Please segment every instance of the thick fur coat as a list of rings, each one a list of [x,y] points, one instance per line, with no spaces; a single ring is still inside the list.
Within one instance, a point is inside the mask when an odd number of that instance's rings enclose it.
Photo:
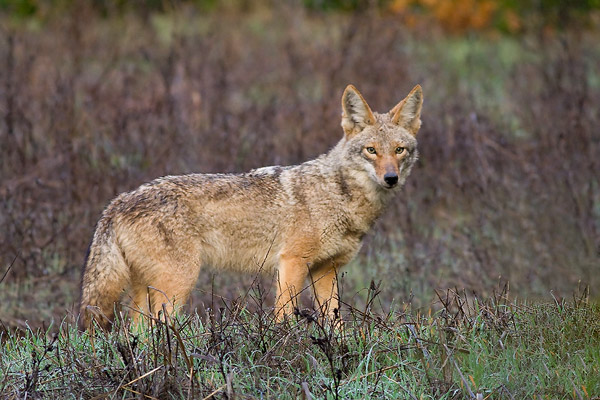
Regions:
[[[242,174],[194,174],[159,178],[113,200],[103,213],[97,225],[83,272],[80,311],[81,327],[89,327],[94,317],[102,327],[109,327],[114,316],[115,305],[119,303],[127,289],[131,307],[143,313],[156,315],[166,305],[168,311],[186,301],[204,265],[246,272],[278,272],[276,312],[280,318],[293,311],[295,296],[309,282],[314,285],[315,300],[325,313],[335,317],[339,306],[336,278],[338,270],[352,259],[360,249],[362,239],[408,176],[418,156],[416,136],[420,126],[422,95],[420,86],[416,86],[407,97],[386,114],[373,113],[359,92],[350,84],[342,96],[342,127],[345,135],[334,148],[316,159],[294,166],[261,168]]]

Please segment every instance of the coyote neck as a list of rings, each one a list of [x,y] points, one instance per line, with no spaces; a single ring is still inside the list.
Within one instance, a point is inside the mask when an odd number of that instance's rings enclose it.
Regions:
[[[337,207],[333,207],[346,214],[357,231],[365,233],[370,229],[376,220],[384,211],[387,205],[397,191],[384,189],[370,178],[368,172],[356,168],[344,153],[343,140],[330,151],[317,159],[320,173],[326,176],[328,181],[332,182],[331,191],[325,195]]]
[[[392,191],[385,192],[378,187],[364,174],[351,169],[347,170],[341,168],[339,173],[342,178],[346,180],[347,187],[350,187],[350,195],[346,200],[346,206],[349,212],[350,218],[358,230],[364,233],[371,229],[376,220],[381,216],[390,200],[393,195]]]

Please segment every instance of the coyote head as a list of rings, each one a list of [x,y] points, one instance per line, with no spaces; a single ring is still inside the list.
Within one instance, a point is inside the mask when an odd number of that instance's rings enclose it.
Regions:
[[[360,93],[353,85],[349,85],[345,90],[342,97],[342,127],[345,133],[344,153],[347,160],[352,160],[354,167],[366,171],[371,179],[384,189],[391,189],[403,184],[418,156],[416,136],[421,124],[420,115],[423,101],[422,88],[418,85],[401,101],[387,113],[380,114],[372,112],[369,106]]]

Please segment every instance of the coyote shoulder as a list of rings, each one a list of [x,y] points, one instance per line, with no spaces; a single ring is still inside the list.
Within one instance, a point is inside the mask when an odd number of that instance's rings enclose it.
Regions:
[[[399,103],[387,113],[374,113],[355,87],[349,84],[342,96],[342,118],[343,138],[328,153],[299,165],[265,167],[241,174],[196,174],[162,177],[116,197],[104,211],[97,225],[83,270],[80,309],[80,325],[86,329],[94,318],[104,328],[110,327],[116,304],[120,302],[125,290],[133,308],[145,313],[156,314],[166,304],[167,310],[185,303],[194,286],[203,265],[249,272],[274,271],[278,272],[276,310],[279,319],[293,311],[296,294],[304,288],[308,281],[312,283],[315,300],[325,313],[335,318],[339,305],[336,277],[337,271],[354,257],[360,248],[362,239],[408,176],[418,156],[416,136],[421,124],[422,90],[418,85]]]

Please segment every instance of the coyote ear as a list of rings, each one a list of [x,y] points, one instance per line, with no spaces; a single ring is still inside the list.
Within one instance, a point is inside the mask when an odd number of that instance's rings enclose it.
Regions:
[[[420,117],[423,100],[422,89],[420,85],[416,85],[408,95],[408,96],[396,105],[390,112],[392,116],[392,122],[398,125],[405,127],[415,137],[421,125]]]
[[[341,125],[346,135],[351,136],[359,132],[367,126],[375,123],[375,118],[370,108],[358,90],[352,85],[348,85],[345,90],[342,97],[342,108],[343,112]]]

